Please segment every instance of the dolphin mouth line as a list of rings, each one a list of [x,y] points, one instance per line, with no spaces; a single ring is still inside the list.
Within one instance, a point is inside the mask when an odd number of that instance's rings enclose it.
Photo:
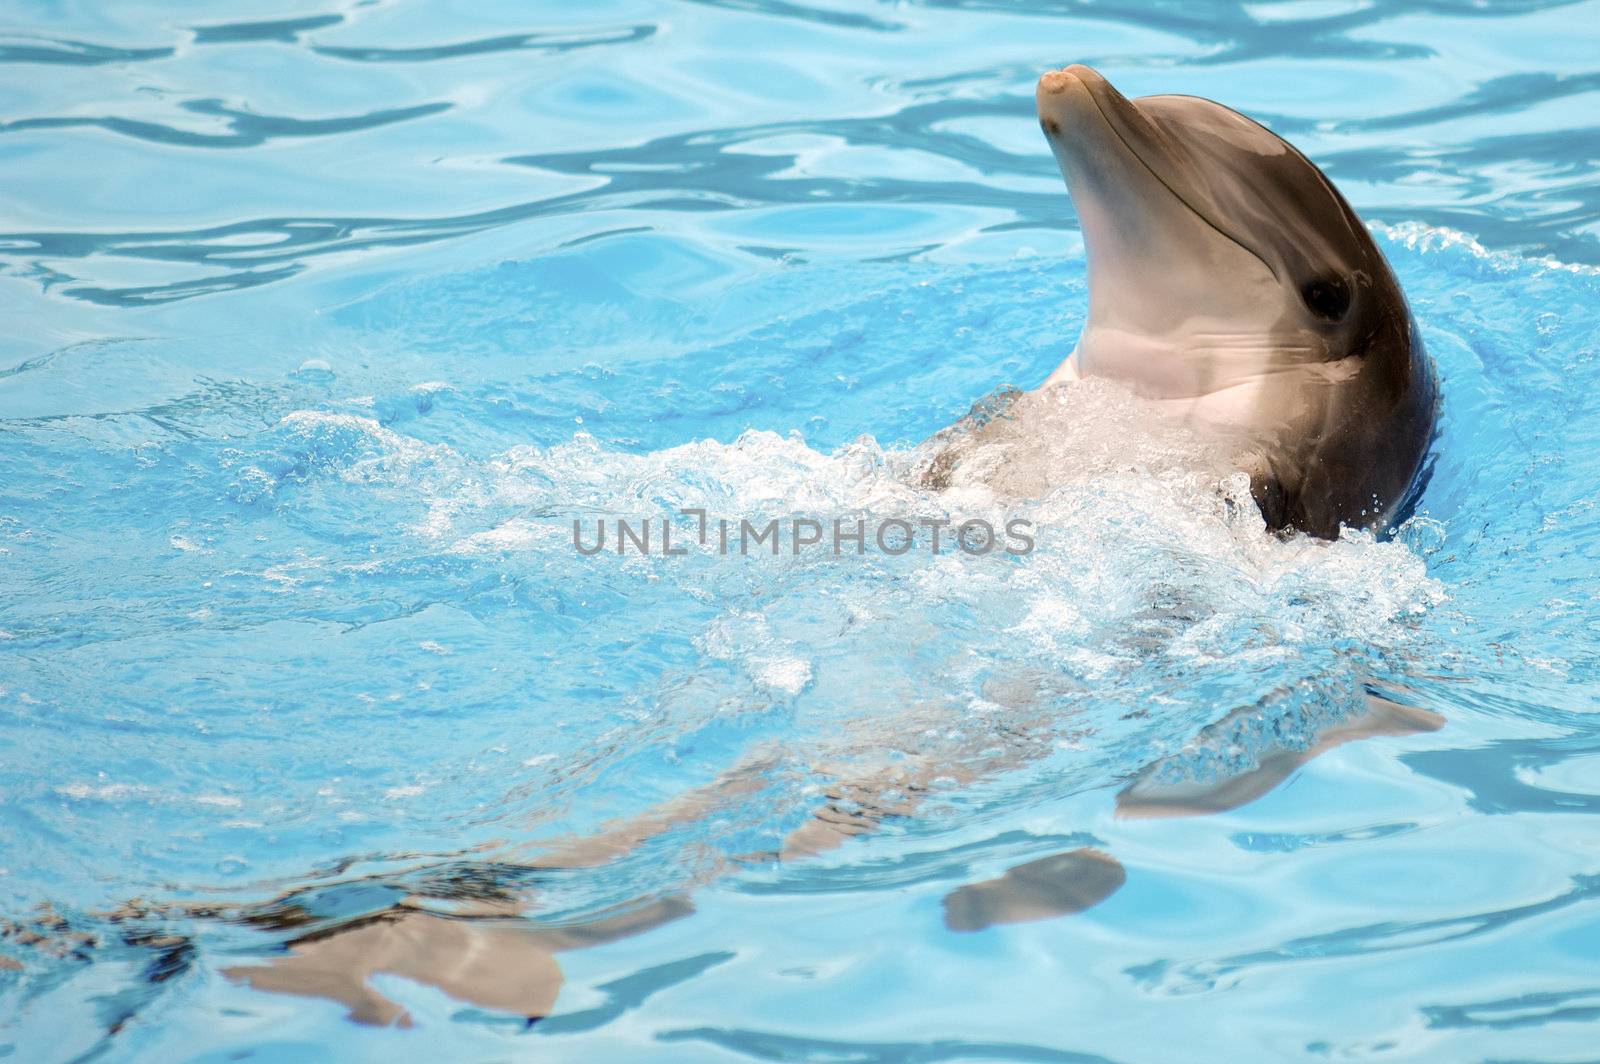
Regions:
[[[1262,264],[1275,279],[1281,281],[1275,269],[1256,252],[1222,229],[1186,197],[1180,193],[1150,165],[1125,137],[1115,122],[1111,120],[1092,89],[1079,79],[1103,123],[1131,156],[1174,198],[1221,237],[1238,247]]]

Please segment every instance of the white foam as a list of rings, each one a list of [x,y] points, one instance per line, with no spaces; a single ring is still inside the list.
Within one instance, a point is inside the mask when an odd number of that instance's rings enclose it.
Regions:
[[[1432,606],[1442,595],[1419,558],[1403,545],[1352,532],[1334,543],[1269,535],[1232,458],[1111,382],[1083,381],[1027,397],[964,456],[943,493],[915,487],[916,472],[929,458],[929,450],[890,451],[865,436],[828,453],[812,448],[799,436],[749,430],[730,442],[702,440],[645,454],[610,448],[585,433],[552,448],[517,447],[472,473],[474,488],[430,499],[431,509],[460,513],[489,501],[526,507],[518,516],[447,542],[452,552],[539,555],[553,572],[583,574],[618,558],[581,559],[572,547],[572,519],[673,517],[682,508],[704,508],[712,518],[831,516],[984,518],[1000,529],[1011,516],[1034,522],[1038,549],[1016,564],[999,564],[946,548],[939,557],[920,549],[898,562],[896,579],[905,584],[895,608],[915,607],[933,618],[951,600],[1007,615],[1020,631],[1065,633],[1119,622],[1173,585],[1218,613],[1273,609],[1273,603],[1309,602],[1310,640],[1338,631],[1363,635]],[[836,559],[824,550],[795,560],[786,547],[779,558],[713,560],[726,573],[748,573],[755,564],[798,570],[802,575],[778,594],[804,595],[840,580],[838,567],[863,564],[851,555]],[[664,581],[703,582],[710,552],[693,542],[692,524],[679,519],[673,542],[690,546],[693,560],[630,557],[624,566]],[[879,609],[863,591],[848,608]],[[985,596],[1003,596],[1013,608],[996,610]]]
[[[1586,264],[1565,263],[1551,256],[1528,256],[1485,248],[1475,237],[1458,230],[1410,221],[1393,224],[1370,222],[1368,228],[1412,250],[1430,252],[1445,250],[1460,250],[1502,272],[1525,274],[1530,266],[1585,276],[1600,276],[1600,267]]]
[[[1233,700],[1265,698],[1283,676],[1350,644],[1382,658],[1409,645],[1417,616],[1443,599],[1420,557],[1404,545],[1356,533],[1332,543],[1269,535],[1233,459],[1111,382],[1085,380],[1026,398],[965,453],[942,493],[919,486],[930,448],[890,449],[865,436],[827,452],[794,435],[750,430],[731,441],[702,440],[644,453],[607,445],[581,430],[559,446],[516,447],[486,462],[406,439],[363,418],[304,417],[297,424],[364,467],[359,474],[417,494],[428,512],[450,518],[410,531],[429,546],[588,601],[617,602],[652,639],[690,640],[703,657],[683,695],[642,688],[628,695],[672,732],[715,716],[781,707],[793,715],[785,735],[816,756],[857,758],[905,748],[967,749],[994,727],[973,725],[988,676],[1044,676],[1072,698],[1107,699],[1107,711],[1083,710],[1109,727],[1125,713],[1124,692],[1146,690],[1173,703],[1173,736],[1184,737],[1237,703],[1196,705],[1188,722],[1177,719],[1200,677],[1219,677]],[[1018,517],[1032,523],[1037,549],[1023,556],[918,549],[902,557],[811,552],[722,557],[695,541],[689,507],[723,518],[984,519],[999,530]],[[674,542],[690,549],[685,557],[646,556],[581,555],[573,548],[573,522],[620,519],[676,520]],[[1103,742],[1074,740],[1055,749],[1101,757]],[[1040,711],[1025,697],[1013,711],[1026,716]],[[417,788],[395,788],[390,798],[416,797]]]

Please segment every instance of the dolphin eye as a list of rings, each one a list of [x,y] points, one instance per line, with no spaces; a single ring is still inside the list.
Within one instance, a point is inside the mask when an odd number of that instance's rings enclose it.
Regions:
[[[1324,276],[1309,281],[1302,289],[1301,293],[1303,301],[1312,314],[1321,320],[1332,323],[1341,320],[1349,310],[1351,299],[1349,286],[1344,279],[1336,276]]]

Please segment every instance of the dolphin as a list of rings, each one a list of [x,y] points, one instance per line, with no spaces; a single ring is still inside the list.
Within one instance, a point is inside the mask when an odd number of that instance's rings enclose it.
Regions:
[[[1253,120],[1211,100],[1175,94],[1127,99],[1094,69],[1076,64],[1041,76],[1036,91],[1037,114],[1077,209],[1087,252],[1088,315],[1075,349],[1045,382],[1046,386],[1087,377],[1113,378],[1193,429],[1233,445],[1268,528],[1333,540],[1344,526],[1385,532],[1405,518],[1424,484],[1439,402],[1436,377],[1398,282],[1367,230],[1327,177],[1293,146]]]
[[[1089,314],[1078,344],[1044,386],[1090,377],[1114,378],[1192,427],[1238,443],[1267,526],[1333,539],[1343,527],[1383,528],[1397,520],[1421,488],[1438,406],[1437,382],[1396,279],[1351,208],[1312,162],[1262,126],[1214,102],[1186,96],[1124,97],[1087,66],[1045,73],[1036,89],[1039,118],[1078,209],[1088,255]],[[695,907],[681,891],[640,899],[576,924],[535,921],[526,912],[539,877],[609,864],[677,826],[699,822],[769,784],[774,762],[759,756],[647,813],[517,863],[459,859],[431,869],[436,886],[419,891],[380,875],[298,890],[255,906],[128,904],[104,918],[123,929],[122,944],[152,951],[152,982],[191,965],[196,949],[186,937],[145,926],[162,918],[219,919],[294,935],[262,962],[226,967],[225,977],[260,990],[336,1001],[362,1024],[408,1024],[406,1009],[374,988],[372,977],[385,974],[431,985],[458,1000],[534,1022],[551,1012],[563,980],[554,954],[606,943],[688,917]],[[1031,761],[1039,751],[1002,744],[996,754],[962,750],[952,761],[901,762],[854,777],[834,774],[822,804],[766,860],[813,856],[897,817],[911,816],[938,780],[963,784]],[[1164,761],[1147,766],[1116,798],[1119,815],[1137,817],[1221,812],[1260,797],[1312,757],[1351,739],[1434,730],[1442,718],[1368,696],[1369,712],[1325,729],[1305,749],[1267,748],[1256,768],[1209,784],[1163,779]],[[1084,911],[1122,888],[1127,871],[1104,850],[1081,847],[1028,860],[993,878],[952,889],[943,900],[945,927],[961,933]],[[27,926],[0,921],[0,938],[67,951],[92,949],[95,940],[48,911]],[[938,488],[961,453],[954,445],[938,453],[925,480]],[[967,428],[979,433],[1005,412],[979,404]],[[377,908],[360,912],[361,891],[339,899],[326,894],[374,885]],[[713,862],[689,888],[743,862]],[[1031,700],[1021,690],[991,692],[992,701]],[[1212,726],[1219,732],[1258,707],[1249,707]],[[973,737],[987,752],[995,739],[980,732]]]

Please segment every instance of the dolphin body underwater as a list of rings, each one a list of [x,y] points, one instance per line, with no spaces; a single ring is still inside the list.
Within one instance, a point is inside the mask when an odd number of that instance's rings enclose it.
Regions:
[[[1395,276],[1346,202],[1313,164],[1270,131],[1221,105],[1193,97],[1155,96],[1129,101],[1087,66],[1045,73],[1037,85],[1038,116],[1078,209],[1087,248],[1090,310],[1079,343],[1042,388],[1088,377],[1113,378],[1206,437],[1231,443],[1268,527],[1334,539],[1344,526],[1382,529],[1398,519],[1420,489],[1438,403],[1435,379]],[[303,888],[253,906],[129,905],[106,915],[126,945],[150,950],[152,982],[187,969],[196,953],[188,938],[165,930],[170,919],[215,920],[290,934],[277,954],[223,973],[258,990],[338,1001],[360,1023],[408,1023],[406,1011],[373,988],[371,977],[386,973],[435,986],[458,1000],[534,1021],[550,1013],[563,979],[553,954],[647,931],[695,911],[682,891],[627,904],[574,926],[529,919],[542,878],[609,863],[675,826],[694,823],[759,786],[770,766],[753,759],[712,783],[590,837],[511,859],[444,861],[401,882],[374,876],[396,900],[355,915],[327,898],[361,884],[360,878]],[[1082,911],[1121,888],[1122,865],[1100,850],[1082,848],[1031,860],[994,879],[958,887],[945,897],[946,926],[961,932]],[[1120,815],[1188,815],[1228,810],[1262,795],[1310,757],[1348,740],[1433,730],[1443,722],[1434,714],[1371,698],[1368,712],[1328,730],[1307,750],[1264,751],[1258,767],[1216,784],[1178,788],[1157,782],[1149,765],[1117,797]],[[771,857],[797,861],[873,829],[886,818],[911,815],[937,779],[966,781],[1019,766],[1030,754],[1015,749],[976,763],[903,763],[875,776],[836,775],[828,799]],[[923,479],[938,489],[973,441],[996,422],[972,418],[930,441],[943,445]],[[51,944],[60,952],[87,949],[48,911],[28,926],[0,921],[0,939]],[[698,884],[740,863],[734,858],[695,880]]]
[[[1435,432],[1439,388],[1407,303],[1384,257],[1346,201],[1316,166],[1268,129],[1220,104],[1193,96],[1161,95],[1128,100],[1091,68],[1076,65],[1044,74],[1036,88],[1037,113],[1079,214],[1088,267],[1089,311],[1076,348],[1044,383],[1044,387],[1090,377],[1116,380],[1205,439],[1230,448],[1269,529],[1336,539],[1342,526],[1384,531],[1403,520],[1425,482],[1425,460]],[[948,431],[922,482],[940,489],[988,422],[975,415],[976,432]]]

